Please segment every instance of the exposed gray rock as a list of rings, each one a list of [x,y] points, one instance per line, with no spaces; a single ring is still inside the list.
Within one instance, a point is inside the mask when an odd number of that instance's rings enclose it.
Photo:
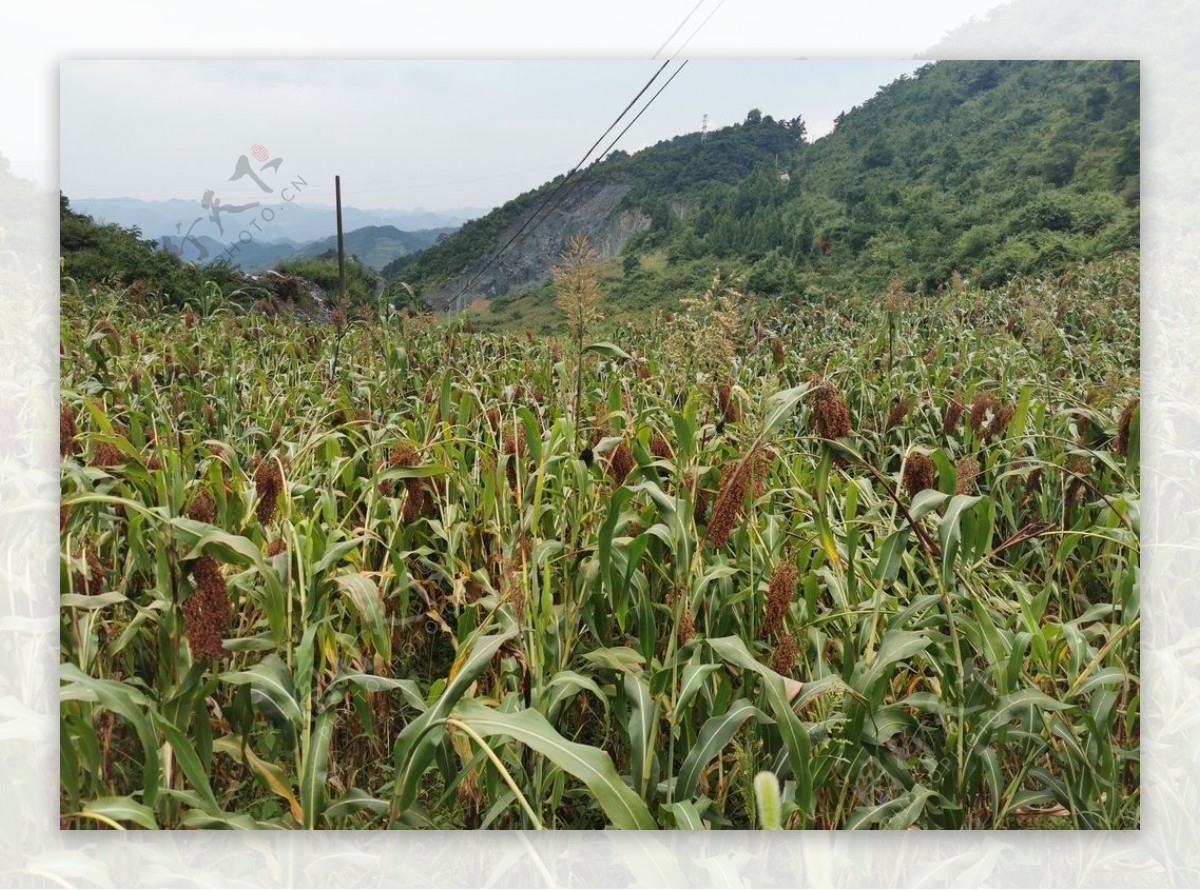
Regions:
[[[649,227],[651,218],[636,210],[617,211],[618,206],[633,184],[621,181],[590,182],[585,180],[575,185],[567,183],[561,202],[544,221],[532,224],[505,252],[501,260],[487,266],[495,252],[517,232],[528,217],[523,216],[516,220],[500,235],[494,248],[453,279],[427,294],[426,298],[435,309],[462,309],[479,299],[489,299],[533,286],[546,278],[558,263],[570,237],[580,231],[588,238],[599,259],[603,260],[617,253],[632,235]]]

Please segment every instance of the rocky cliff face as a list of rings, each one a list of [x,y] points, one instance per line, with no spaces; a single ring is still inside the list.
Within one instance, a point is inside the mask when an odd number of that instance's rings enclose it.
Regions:
[[[650,227],[650,218],[636,210],[617,211],[617,207],[632,185],[627,181],[590,182],[585,180],[575,185],[568,183],[560,196],[561,202],[544,221],[532,223],[505,251],[503,256],[480,274],[494,254],[526,222],[527,216],[520,217],[503,231],[492,250],[450,281],[424,295],[435,309],[462,309],[479,299],[489,299],[533,286],[550,275],[572,235],[581,232],[588,238],[599,259],[603,260],[617,253],[632,234]]]

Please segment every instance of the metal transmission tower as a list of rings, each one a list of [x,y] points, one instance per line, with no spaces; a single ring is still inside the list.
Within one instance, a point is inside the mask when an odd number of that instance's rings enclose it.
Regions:
[[[708,115],[704,114],[702,120],[701,135],[701,139],[702,143],[706,139],[708,130]]]

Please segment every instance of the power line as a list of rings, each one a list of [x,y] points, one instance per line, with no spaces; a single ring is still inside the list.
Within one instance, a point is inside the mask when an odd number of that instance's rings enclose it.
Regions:
[[[670,77],[656,92],[646,104],[604,151],[605,156],[625,134],[649,108],[658,97],[683,69],[687,65],[689,60],[684,60]]]
[[[564,197],[551,206],[542,219],[543,223],[563,201],[570,196],[574,190],[601,158],[605,157],[625,134],[649,108],[658,97],[681,71],[685,68],[689,60],[684,60],[668,79],[606,148],[603,153],[586,168],[574,182],[572,192],[568,192]]]
[[[635,104],[669,64],[670,60],[666,60],[659,68],[605,131],[588,150],[580,161],[567,175],[568,177],[577,171],[600,143],[613,129]]]
[[[721,7],[725,4],[726,0],[720,0],[717,4],[688,38],[676,51],[676,55],[683,52],[686,47],[707,24],[710,19],[719,11]]]
[[[553,203],[541,218],[537,225],[543,224],[565,199],[571,195],[588,172],[605,157],[657,99],[661,94],[687,65],[688,60],[684,60],[638,112],[634,117],[595,159],[582,172],[574,182],[571,191]],[[539,206],[520,228],[482,268],[472,276],[457,295],[448,303],[448,307],[456,304],[478,278],[499,259],[512,243],[537,219],[543,208],[558,195],[567,183],[567,177],[557,187]],[[570,173],[576,173],[577,168]]]
[[[459,292],[447,305],[455,305],[481,275],[490,268],[529,226],[547,204],[555,198],[571,178],[587,160],[595,149],[616,126],[659,76],[672,60],[666,60],[588,150],[575,167],[570,170],[558,185],[540,204],[503,246],[470,278]]]
[[[694,8],[689,13],[679,24],[658,49],[652,58],[657,58],[671,41],[691,18],[704,2],[704,0],[699,0]]]
[[[543,208],[558,195],[579,168],[577,164],[518,230],[475,274],[471,276],[461,290],[447,304],[448,308],[458,302],[482,274],[499,260],[504,253],[537,218]],[[599,160],[606,156],[620,139],[646,111],[686,65],[688,60],[684,61],[613,141],[583,172],[575,182],[575,186]],[[668,59],[629,104],[617,119],[584,156],[584,161],[604,137],[631,108],[672,59]],[[676,55],[682,52],[720,9],[727,0],[720,0],[677,51]],[[703,4],[704,0],[699,1],[662,44],[652,58],[656,58],[687,23]],[[542,218],[543,223],[559,205],[561,201],[554,203]]]

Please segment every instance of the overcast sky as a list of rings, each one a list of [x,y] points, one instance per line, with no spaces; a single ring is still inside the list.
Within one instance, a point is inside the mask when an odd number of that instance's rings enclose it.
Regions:
[[[248,175],[230,183],[238,158],[259,145],[278,167],[255,171],[268,186],[299,176],[308,183],[299,201],[332,204],[334,173],[342,176],[343,204],[366,208],[423,208],[492,207],[571,168],[663,63],[648,61],[66,61],[60,69],[60,183],[69,198],[197,199],[209,188],[226,204],[263,195]],[[706,113],[710,129],[739,122],[752,107],[779,118],[804,117],[812,139],[829,131],[837,114],[865,101],[901,74],[915,70],[922,61],[693,61],[688,64],[616,146],[631,152],[672,136],[699,130]],[[644,95],[632,115],[676,69],[676,61]],[[624,122],[600,146],[607,146]]]

